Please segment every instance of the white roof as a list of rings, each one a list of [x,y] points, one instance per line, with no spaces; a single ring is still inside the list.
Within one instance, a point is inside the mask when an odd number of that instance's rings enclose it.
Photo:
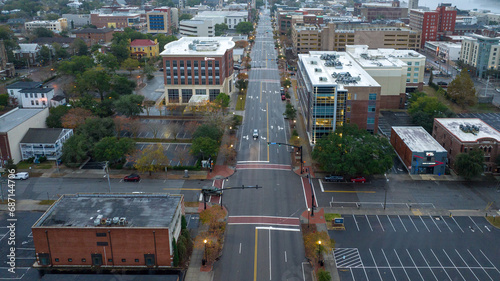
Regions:
[[[476,142],[481,139],[486,138],[492,138],[496,140],[496,141],[500,141],[500,132],[490,126],[479,118],[436,118],[435,121],[438,122],[451,133],[457,137],[460,141],[465,142]],[[466,132],[461,129],[459,125],[470,126],[475,126],[479,128],[479,129],[475,134]]]
[[[380,86],[354,59],[344,52],[326,51],[310,51],[309,54],[299,54],[299,61],[302,61],[305,69],[313,85],[340,85],[339,91],[344,86],[355,86],[359,87],[368,86]],[[338,61],[342,64],[342,68],[338,68],[331,66],[326,66],[324,65],[326,61],[320,58],[322,54],[332,55],[336,55]],[[350,76],[359,80],[355,83],[344,84],[340,82],[336,82],[337,78],[332,77],[332,74],[346,73],[348,72]]]
[[[214,17],[248,17],[248,12],[230,11],[205,11],[198,13],[198,15],[194,18],[203,17],[207,18]]]
[[[31,118],[44,110],[45,109],[24,109],[16,108],[0,116],[0,132],[8,132],[19,125],[23,123],[27,120]]]
[[[222,56],[229,49],[233,48],[236,44],[232,41],[232,37],[184,37],[176,41],[171,42],[165,45],[165,50],[159,55],[164,56],[175,56],[186,55],[201,56],[205,55],[214,56]]]
[[[409,149],[413,152],[423,152],[428,151],[443,152],[447,151],[421,126],[400,126],[394,126],[392,128],[398,136],[402,139]]]
[[[34,43],[32,44],[19,44],[21,54],[22,53],[37,53],[35,52],[39,51],[39,45]]]

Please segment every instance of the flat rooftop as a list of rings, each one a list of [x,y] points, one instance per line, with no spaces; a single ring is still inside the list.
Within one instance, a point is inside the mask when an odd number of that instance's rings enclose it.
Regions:
[[[370,87],[380,87],[380,85],[351,57],[345,52],[326,51],[312,51],[307,54],[299,54],[299,61],[302,61],[306,72],[310,80],[313,85],[323,85],[327,86],[340,85],[339,90],[343,90],[343,86]],[[335,57],[335,61],[342,65],[340,66],[327,66],[324,64],[332,60],[321,59],[322,55]],[[354,78],[350,80],[356,80],[355,82],[351,83],[342,82],[339,78],[341,76]]]
[[[181,56],[185,55],[200,56],[206,55],[211,56],[222,56],[229,49],[233,48],[235,45],[234,41],[232,41],[232,37],[183,37],[176,41],[171,42],[165,45],[165,50],[159,55],[164,56],[168,56],[170,55]]]
[[[195,18],[202,17],[208,18],[213,17],[248,17],[248,12],[244,11],[243,12],[239,11],[205,11],[198,13]]]
[[[451,133],[457,137],[460,141],[465,142],[475,142],[480,139],[487,138],[491,138],[500,141],[500,132],[495,129],[480,119],[478,118],[436,118],[435,121],[441,124]],[[460,125],[470,127],[475,126],[479,129],[473,133],[464,131],[460,127]]]
[[[77,194],[73,195],[63,195],[32,227],[93,227],[98,228],[102,226],[94,226],[94,220],[101,218],[101,219],[125,218],[127,222],[125,225],[111,224],[111,227],[168,227],[170,226],[176,210],[182,199],[182,195],[158,194]],[[110,227],[105,224],[103,227]]]
[[[423,152],[428,151],[443,152],[447,152],[422,126],[393,126],[392,128],[395,132],[405,143],[410,150],[414,152]]]
[[[354,46],[348,46],[347,49],[348,54],[352,56],[363,68],[384,67],[395,67],[399,68],[408,66],[407,64],[399,59],[395,54],[396,54],[394,49],[368,49],[367,46],[356,45]]]
[[[45,109],[24,109],[16,108],[0,116],[0,132],[7,132],[21,124],[32,117],[43,111]]]

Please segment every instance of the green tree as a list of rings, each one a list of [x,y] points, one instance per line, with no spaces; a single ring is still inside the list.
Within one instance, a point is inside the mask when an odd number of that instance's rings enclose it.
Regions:
[[[410,105],[415,102],[421,97],[424,97],[428,95],[424,92],[412,92],[410,96],[407,101],[408,101]]]
[[[249,34],[254,30],[253,25],[251,22],[241,22],[236,25],[236,31],[241,34]]]
[[[93,152],[93,158],[98,161],[102,161],[119,162],[125,159],[126,155],[133,151],[135,143],[132,139],[128,138],[123,138],[119,139],[115,137],[104,137],[98,142],[94,145]]]
[[[430,75],[428,83],[429,85],[433,85],[434,74],[433,73],[433,68],[431,67],[430,71]]]
[[[87,142],[88,142],[92,145],[100,140],[105,137],[111,137],[115,135],[115,124],[111,118],[90,118],[85,121],[85,123],[77,128],[77,133],[85,137]]]
[[[451,111],[442,103],[435,97],[424,96],[419,98],[414,102],[411,103],[408,112],[411,117],[414,124],[421,126],[425,129],[430,133],[432,132],[432,129],[434,118],[446,117],[453,117],[455,114]]]
[[[297,111],[294,107],[294,106],[289,103],[286,104],[285,114],[286,118],[291,120],[295,120],[296,119]]]
[[[165,45],[171,42],[178,40],[174,35],[170,35],[158,34],[152,38],[155,39],[156,39],[159,45],[159,50],[161,53],[164,49]]]
[[[98,103],[91,110],[93,114],[98,116],[102,118],[109,117],[113,115],[114,115],[113,106],[113,101],[111,97],[112,92],[109,96],[108,94],[108,99],[105,99]]]
[[[9,99],[9,95],[7,94],[0,94],[0,106],[7,106],[8,104]]]
[[[351,125],[347,125],[339,127],[333,132],[322,138],[318,141],[312,153],[313,159],[317,161],[325,171],[342,175],[347,175],[351,176],[362,175],[382,174],[388,170],[393,164],[393,159],[395,155],[392,148],[387,139],[371,134],[364,130]]]
[[[46,28],[40,27],[38,28],[37,28],[32,32],[38,37],[53,37],[54,35],[54,33],[50,30]]]
[[[472,106],[476,104],[477,100],[476,94],[476,90],[474,86],[474,83],[471,78],[467,70],[463,69],[448,86],[447,92],[451,100],[455,101],[459,105],[463,108],[467,106]]]
[[[179,255],[177,247],[176,239],[174,237],[172,240],[172,247],[174,255],[173,256],[173,264],[176,268],[179,264]]]
[[[64,143],[62,156],[61,158],[65,165],[69,167],[78,167],[84,161],[88,158],[88,154],[92,146],[92,145],[84,135],[78,134],[74,134]]]
[[[283,87],[289,88],[291,85],[291,81],[288,79],[286,79],[283,83]]]
[[[227,24],[223,23],[219,24],[216,24],[215,27],[215,36],[220,36],[226,32],[229,28]]]
[[[181,14],[180,18],[179,16],[179,21],[186,20],[188,20],[192,18],[193,16],[189,14]]]
[[[51,53],[50,49],[47,46],[43,45],[40,51],[40,55],[39,59],[43,64],[47,64],[51,59]]]
[[[60,59],[64,59],[70,56],[66,49],[62,47],[59,43],[53,43],[52,46],[54,49],[54,60]]]
[[[215,104],[223,109],[225,109],[229,106],[230,100],[230,96],[224,93],[220,93],[216,98],[214,101]]]
[[[223,132],[216,127],[208,124],[202,124],[197,127],[192,136],[192,139],[194,139],[202,137],[207,137],[218,142],[219,141],[221,140],[223,133]]]
[[[110,82],[111,78],[105,70],[97,68],[87,70],[77,78],[76,83],[78,88],[82,91],[94,91],[98,93],[101,99],[101,101],[104,100],[105,93],[110,90]]]
[[[69,111],[70,107],[69,107],[65,105],[61,105],[59,106],[50,108],[49,111],[49,115],[46,120],[46,123],[47,127],[52,128],[62,128],[61,118]]]
[[[102,54],[104,53],[98,53],[96,56],[96,60],[98,65],[100,65],[104,68],[109,72],[114,72],[119,68],[119,64],[117,59],[112,53],[108,53]]]
[[[136,59],[128,58],[121,63],[121,67],[129,71],[129,74],[132,75],[132,71],[135,70],[137,70],[140,64]]]
[[[48,14],[46,14],[45,19],[50,21],[54,21],[60,18],[58,14],[52,13]]]
[[[88,55],[88,48],[86,44],[82,39],[78,38],[73,41],[73,48],[78,55],[80,56],[84,56]]]
[[[235,84],[235,87],[239,89],[239,91],[244,91],[242,90],[247,89],[248,85],[248,81],[243,79],[238,79]]]
[[[122,43],[112,43],[110,49],[111,49],[111,53],[116,57],[119,63],[121,63],[130,57],[130,52],[128,44],[128,41],[126,41]]]
[[[456,156],[455,160],[453,165],[457,173],[463,177],[467,180],[469,180],[475,177],[480,175],[484,170],[484,154],[482,150],[478,149],[472,149],[467,153],[461,153]]]
[[[112,89],[116,94],[121,95],[128,95],[132,94],[136,86],[137,86],[135,81],[128,79],[126,76],[122,75],[116,75],[112,78],[111,87]]]
[[[134,167],[141,172],[148,172],[150,176],[154,172],[159,171],[169,163],[168,158],[164,153],[163,145],[159,144],[154,144],[156,145],[151,145],[141,151],[138,150],[136,156],[137,160],[135,162]]]
[[[219,146],[218,142],[208,137],[199,137],[193,139],[191,147],[191,154],[199,158],[204,157],[208,157],[209,155],[213,157],[215,157],[217,153]]]
[[[140,95],[127,95],[123,96],[120,96],[118,100],[114,101],[114,106],[116,113],[124,115],[128,117],[135,116],[136,116],[143,112],[143,108],[142,105],[144,98],[144,96]]]
[[[319,269],[317,273],[318,277],[318,281],[331,281],[331,277],[330,272],[323,270],[325,269]]]
[[[75,56],[71,58],[71,61],[63,61],[58,64],[56,68],[56,69],[59,73],[64,74],[76,76],[84,72],[88,69],[92,68],[96,65],[95,64],[93,59],[87,56]]]

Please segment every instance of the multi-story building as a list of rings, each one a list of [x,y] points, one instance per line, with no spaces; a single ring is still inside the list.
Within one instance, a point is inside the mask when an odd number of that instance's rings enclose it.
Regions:
[[[6,87],[6,88],[10,98],[15,100],[20,106],[21,103],[21,95],[20,91],[24,89],[41,88],[43,84],[44,83],[38,82],[16,82],[7,86]]]
[[[409,0],[408,3],[408,8],[409,10],[414,9],[418,9],[418,2],[420,1],[416,0]]]
[[[234,30],[239,22],[244,22],[248,21],[248,12],[244,11],[245,12],[233,11],[204,11],[199,13],[192,19],[197,20],[211,19],[214,24],[218,24],[223,23],[227,24],[230,30]]]
[[[153,41],[149,39],[134,39],[130,44],[130,54],[132,58],[140,59],[142,58],[146,58],[157,57],[159,54],[159,45],[156,38],[154,41]]]
[[[359,16],[364,20],[370,22],[374,20],[398,20],[402,18],[406,18],[408,15],[408,8],[400,7],[400,1],[391,1],[393,2],[377,3],[365,3],[355,10],[355,15]],[[357,9],[360,13],[356,13]]]
[[[85,29],[81,29],[72,31],[72,33],[76,35],[76,38],[79,38],[83,40],[87,45],[87,46],[91,46],[95,44],[103,44],[111,42],[114,33],[114,29],[108,28],[97,28],[99,29],[91,28],[83,28]]]
[[[288,31],[293,29],[293,25],[297,23],[312,24],[324,24],[324,17],[322,16],[311,14],[304,14],[304,12],[298,11],[294,12],[281,12],[277,13],[277,18],[278,30],[281,35],[287,34]]]
[[[37,158],[41,157],[45,157],[49,160],[58,160],[62,155],[63,143],[73,135],[73,129],[53,128],[30,128],[26,133],[20,142],[21,157],[23,161],[33,157]]]
[[[373,133],[377,132],[381,87],[365,70],[345,52],[311,52],[307,54],[299,54],[297,78],[298,84],[297,90],[301,112],[310,144],[314,145],[319,138],[331,132],[335,131],[336,127],[351,123],[361,128]]]
[[[15,69],[15,67],[13,63],[8,61],[8,57],[4,42],[3,40],[0,40],[0,77],[12,77],[16,74]]]
[[[183,37],[215,37],[215,23],[210,19],[199,20],[195,20],[191,19],[192,20],[184,20],[180,21],[179,26],[179,34]]]
[[[448,151],[448,163],[450,167],[454,168],[454,162],[458,154],[463,153],[467,153],[473,150],[481,150],[484,154],[484,173],[496,173],[500,172],[496,161],[497,157],[500,153],[499,147],[500,139],[500,132],[490,126],[479,118],[435,118],[432,135],[437,142]]]
[[[307,24],[301,24],[297,23],[292,30],[292,46],[294,53],[307,53],[310,51],[317,51],[321,50],[321,28],[319,25]]]
[[[416,50],[420,49],[421,33],[402,26],[386,26],[351,24],[342,24],[328,23],[321,31],[321,35],[320,39],[321,45],[321,50],[334,51],[345,51],[347,45],[367,45],[371,48],[391,48],[401,50]]]
[[[435,11],[427,11],[416,9],[410,10],[410,29],[421,31],[422,36],[420,45],[423,49],[426,41],[437,41],[441,39],[441,36],[450,35],[454,33],[457,13],[456,9],[449,4],[442,4],[437,7]]]
[[[158,8],[154,8],[153,11],[146,13],[147,29],[147,33],[152,33],[173,34],[174,30],[178,28],[178,11],[176,8],[164,7],[160,7]]]
[[[44,108],[50,106],[50,101],[54,96],[54,88],[26,88],[19,91],[20,97],[21,97],[20,104],[23,108]]]
[[[133,28],[140,29],[141,25],[140,14],[134,13],[113,12],[109,14],[91,13],[90,18],[91,16],[91,24],[96,26],[98,28],[113,28],[115,29],[120,28],[124,28],[128,27]]]
[[[476,76],[482,76],[484,72],[490,69],[498,69],[500,58],[500,37],[496,37],[492,38],[481,35],[475,34],[471,34],[470,37],[464,37],[462,41],[460,56],[460,60],[469,65],[473,66],[476,70]]]
[[[164,96],[166,104],[179,104],[198,103],[212,101],[216,98],[219,93],[231,93],[233,90],[233,49],[235,45],[231,37],[200,37],[196,38],[190,37],[184,37],[176,41],[171,42],[165,46],[165,50],[161,53],[164,69],[165,92]]]
[[[59,33],[63,31],[68,29],[67,19],[65,18],[59,18],[58,20],[50,21],[37,21],[25,22],[25,29],[28,31],[32,31],[38,28],[45,28],[52,31],[56,33]]]
[[[440,41],[426,41],[424,49],[429,52],[433,53],[437,56],[443,59],[450,61],[454,61],[459,59],[461,48],[461,43],[446,42]]]
[[[19,49],[18,49],[13,52],[16,58],[17,59],[27,63],[28,66],[33,66],[37,64],[38,60],[38,56],[40,55],[41,47],[37,44],[19,44]]]
[[[86,26],[91,24],[90,14],[63,14],[62,17],[67,19],[68,24],[68,28],[72,29],[81,27]]]
[[[115,267],[148,268],[172,267],[174,252],[171,246],[179,237],[181,230],[181,218],[184,213],[184,202],[183,195],[161,194],[78,194],[76,195],[63,195],[38,219],[32,227],[32,231],[37,265],[41,267],[100,267],[111,268]]]

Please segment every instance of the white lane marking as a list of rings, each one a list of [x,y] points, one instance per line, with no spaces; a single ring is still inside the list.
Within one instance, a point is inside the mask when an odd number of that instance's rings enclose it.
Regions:
[[[439,231],[440,232],[442,232],[435,221],[435,220],[430,214],[429,216],[431,220],[432,220]]]
[[[451,232],[453,232],[453,231],[447,223],[445,219],[441,216],[440,216],[442,221],[444,222]]]
[[[300,232],[300,229],[286,228],[267,227],[255,227],[255,229],[264,230],[270,230],[287,231]]]
[[[372,227],[366,214],[365,216],[366,220],[367,220],[370,227],[371,231],[373,231]]]
[[[312,190],[314,194],[315,202],[315,206],[318,207],[317,197],[315,191],[314,185],[312,180],[310,180],[310,185],[311,183]]]
[[[323,183],[322,185],[322,181],[320,178],[319,182],[321,191],[324,192]]]
[[[456,266],[455,264],[444,249],[442,249],[445,254],[452,264],[453,266],[457,271],[463,279],[465,281],[466,281],[466,280],[459,270]]]
[[[357,221],[354,215],[352,215],[355,222],[356,226],[358,230],[359,231],[360,231]]]
[[[396,230],[391,220],[390,219],[390,218],[387,214],[387,217],[389,221],[395,232],[396,232]]]
[[[403,269],[409,281],[411,281],[411,279],[408,274],[405,267],[402,263],[400,258],[395,249],[393,249],[395,254],[401,265],[401,266]]]
[[[383,279],[377,266],[376,262],[372,253],[371,249],[369,247],[369,251],[371,256],[374,263],[375,268],[377,271],[380,278],[380,280],[384,280]]]
[[[447,276],[448,276],[449,280],[453,280],[449,275],[444,267],[443,267],[441,263],[431,248],[430,250],[432,254],[433,254],[435,258],[438,262],[441,267]]]
[[[424,225],[428,231],[429,232],[430,232],[429,228],[428,228],[423,219],[422,216],[419,216],[419,217]]]
[[[452,218],[462,232],[464,233],[464,231],[457,222],[453,216],[452,217]]]
[[[469,269],[474,276],[475,276],[478,281],[480,281],[480,280],[472,270],[470,266],[467,263],[462,257],[457,250],[456,248],[455,250],[456,252],[460,258]]]
[[[420,272],[420,271],[417,266],[411,255],[408,250],[407,248],[406,251],[412,261],[412,264],[413,262],[415,268],[419,274],[422,279],[422,281],[426,281],[425,280]],[[436,281],[440,281],[437,279],[436,277]]]
[[[304,263],[306,264],[310,264],[308,263],[303,262],[301,264],[302,268],[303,278],[304,281],[306,280],[305,275],[304,267]]]
[[[240,243],[239,248],[239,254],[241,254],[241,251],[242,243]]]
[[[409,215],[408,216],[409,220],[411,221],[415,228],[416,228],[417,232],[419,232],[419,231],[415,224]]]
[[[271,268],[272,270],[271,263],[271,229],[269,229],[269,266],[270,276],[269,274],[270,279],[269,280],[273,279],[270,277],[272,277],[272,273]]]
[[[381,249],[385,259],[394,278],[394,280],[397,280],[397,278],[396,278],[392,269],[386,255],[385,256],[385,251],[382,249]]]
[[[285,250],[284,253],[285,263],[287,263],[287,255]]]
[[[376,216],[378,220],[380,225],[381,225],[382,230],[385,232],[384,228],[380,220],[378,215]]]
[[[481,229],[471,217],[469,215],[469,218],[474,224],[477,228],[478,229],[480,229],[478,230],[482,232],[480,233],[484,233]]]
[[[482,254],[488,261],[497,272],[500,273],[500,272],[496,267],[490,260],[482,251],[481,249],[480,251]]]
[[[306,196],[304,182],[304,178],[301,178],[301,181],[303,189],[304,197],[306,208],[308,208],[307,198]]]
[[[473,258],[476,262],[483,270],[490,279],[492,281],[494,280],[487,272],[484,268],[477,260],[473,254],[467,249],[468,252]]]
[[[406,232],[408,232],[408,231],[405,226],[400,216],[398,214],[398,217]]]

